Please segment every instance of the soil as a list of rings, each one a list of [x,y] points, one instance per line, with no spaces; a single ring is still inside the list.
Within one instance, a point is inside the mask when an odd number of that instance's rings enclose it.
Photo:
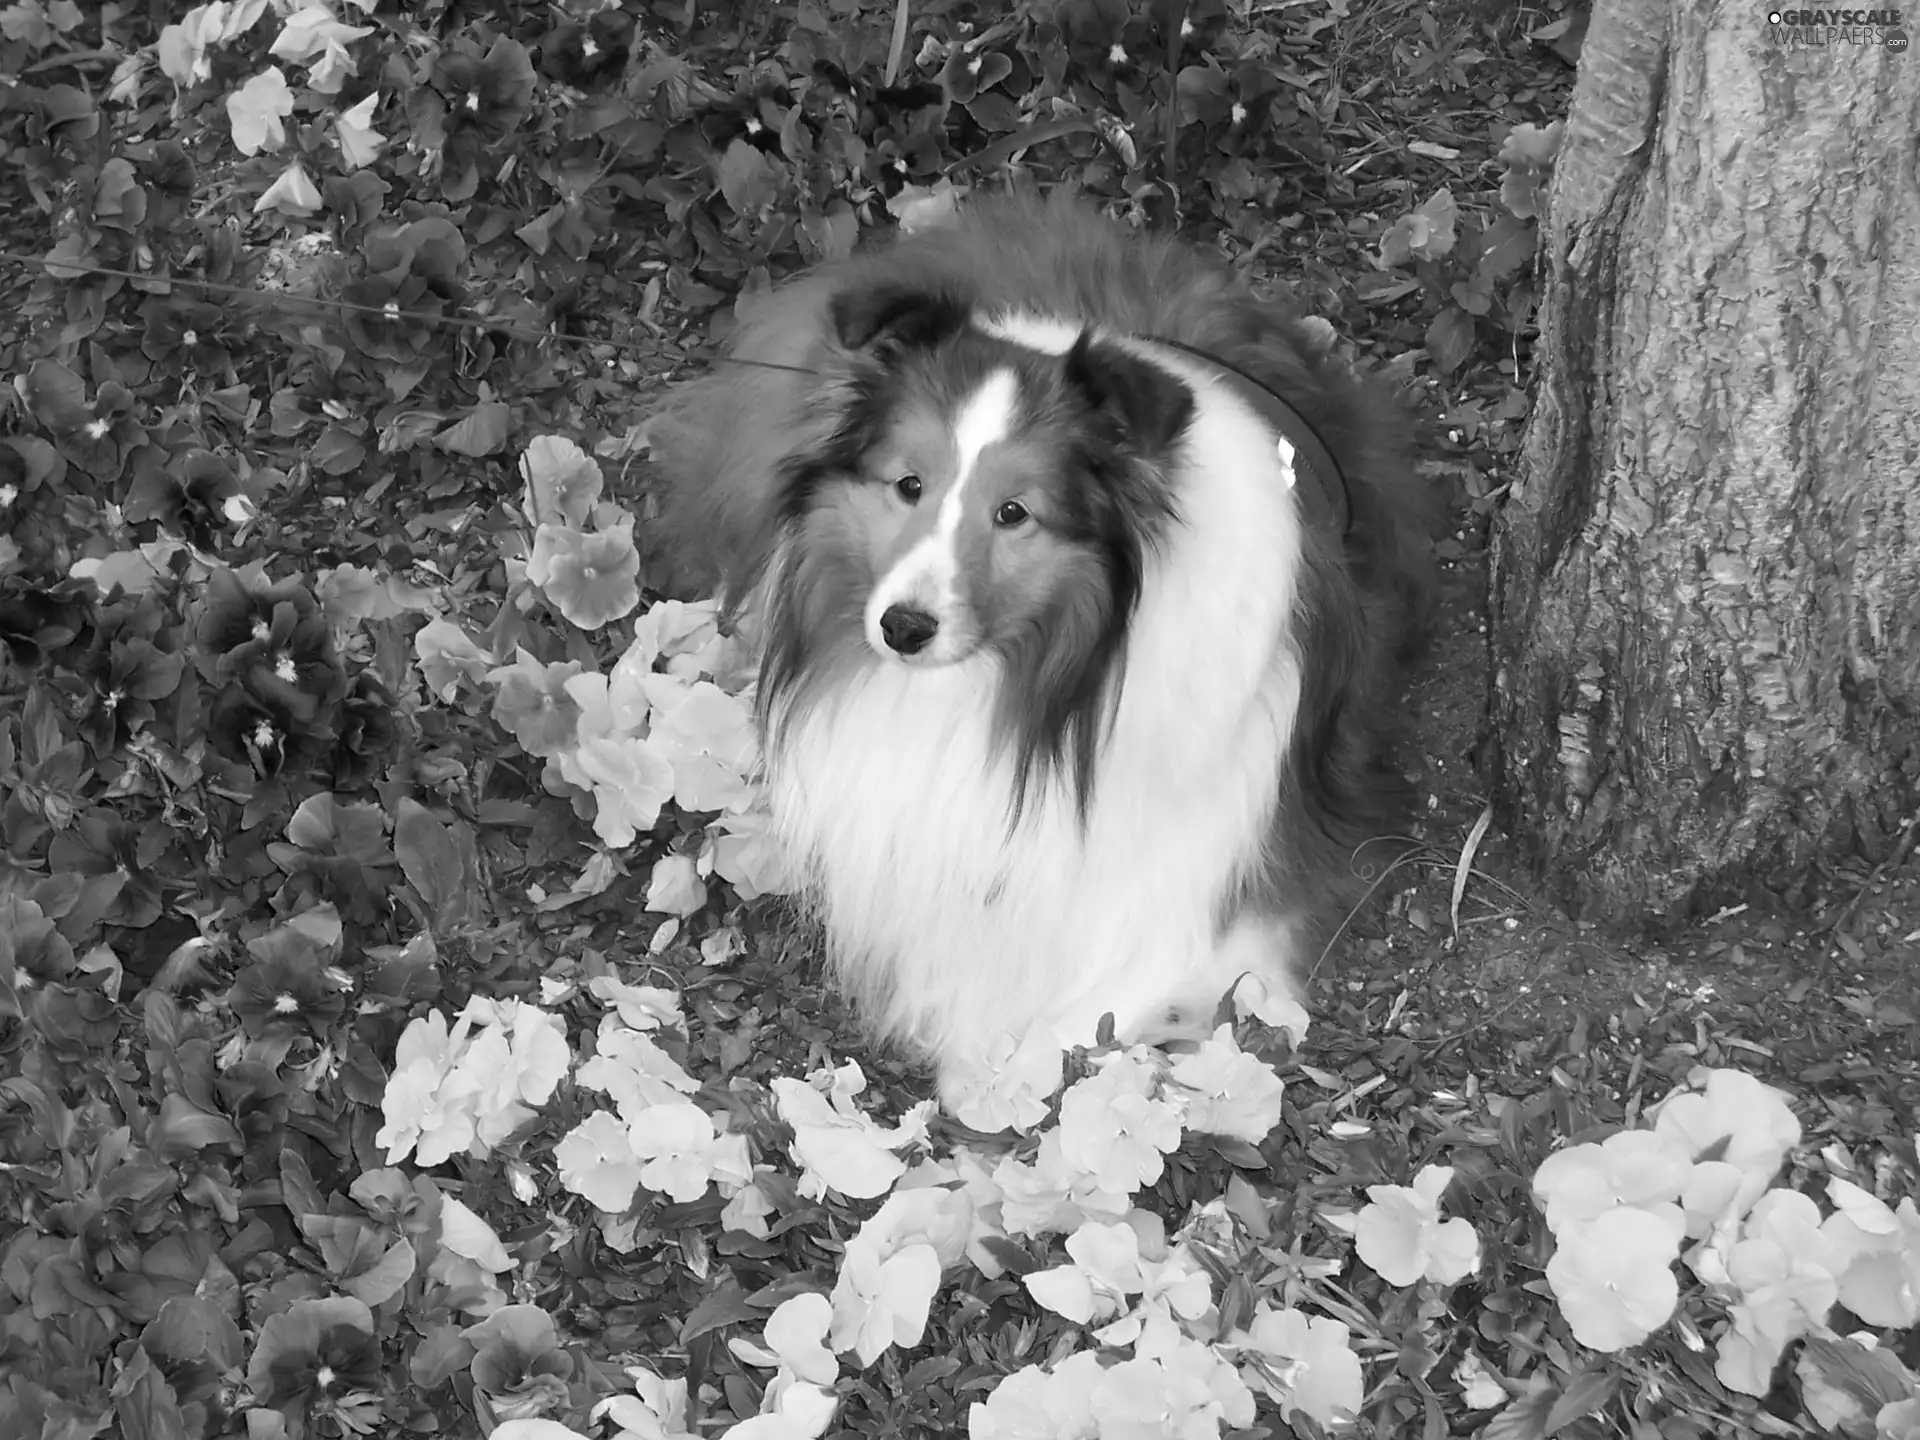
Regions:
[[[1853,1142],[1888,1138],[1910,1161],[1920,1110],[1920,867],[1909,853],[1881,871],[1857,863],[1831,872],[1813,909],[1799,913],[1742,906],[1681,928],[1618,934],[1570,920],[1548,902],[1507,838],[1491,827],[1474,851],[1454,922],[1454,888],[1463,850],[1488,798],[1475,760],[1488,747],[1487,522],[1458,512],[1457,558],[1445,561],[1438,641],[1418,673],[1409,698],[1412,767],[1428,800],[1414,851],[1355,916],[1316,979],[1318,1009],[1340,1028],[1393,1017],[1392,1029],[1417,1040],[1427,1072],[1438,1083],[1524,1095],[1560,1079],[1591,1077],[1625,1104],[1638,1086],[1650,1102],[1693,1064],[1737,1066],[1811,1101],[1824,1114],[1808,1127]]]

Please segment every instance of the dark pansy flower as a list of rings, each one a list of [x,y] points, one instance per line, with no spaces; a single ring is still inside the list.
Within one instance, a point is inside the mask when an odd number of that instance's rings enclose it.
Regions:
[[[210,377],[224,377],[232,364],[227,344],[228,327],[225,313],[218,305],[175,298],[152,299],[142,307],[143,329],[141,352],[158,365],[175,372],[193,372]]]
[[[238,689],[227,689],[216,699],[209,716],[207,738],[215,751],[231,760],[250,766],[259,777],[271,779],[286,774],[301,774],[323,757],[332,734],[308,717]]]
[[[136,399],[132,392],[115,380],[100,385],[85,413],[60,436],[60,448],[71,464],[106,485],[120,478],[129,454],[146,442],[146,432],[136,416]]]
[[[24,1000],[24,992],[67,980],[76,968],[73,948],[35,902],[13,895],[0,896],[0,963],[0,976],[10,971],[17,991]]]
[[[155,702],[166,699],[176,691],[186,663],[181,655],[165,652],[144,638],[134,637],[112,641],[102,663],[88,672],[95,702],[83,722],[86,737],[97,756],[104,756],[127,744],[156,718]]]
[[[1006,54],[996,51],[966,51],[963,47],[955,46],[950,53],[941,78],[948,95],[956,104],[966,104],[1005,81],[1013,70],[1013,63]]]
[[[141,178],[156,200],[184,205],[190,202],[195,194],[196,176],[194,164],[186,149],[177,141],[165,140],[155,145],[150,155],[138,167]]]
[[[1143,62],[1152,63],[1157,39],[1156,28],[1149,16],[1136,13],[1131,0],[1066,0],[1055,16],[1065,39],[1070,62],[1069,74],[1104,91],[1116,76],[1130,76],[1139,70]],[[1164,63],[1164,48],[1157,57]]]
[[[501,1418],[535,1418],[565,1406],[573,1363],[561,1346],[554,1320],[538,1305],[520,1304],[503,1306],[464,1333],[476,1352],[469,1369],[474,1382]]]
[[[364,247],[365,273],[398,282],[410,276],[425,280],[435,293],[451,303],[459,298],[459,281],[467,256],[466,242],[458,227],[441,216],[426,216],[402,226],[378,230],[367,236]]]
[[[284,1313],[269,1317],[261,1327],[248,1368],[248,1384],[257,1403],[308,1418],[330,1415],[345,1405],[359,1411],[364,1397],[383,1389],[385,1379],[371,1313],[363,1303],[346,1297],[297,1301]]]
[[[119,875],[124,883],[102,918],[106,923],[142,930],[156,920],[164,907],[161,883],[155,867],[171,844],[171,834],[163,824],[141,825],[122,820],[109,811],[98,808],[80,816],[74,824],[54,837],[49,849],[48,863],[54,871],[90,876]]]
[[[155,451],[159,463],[149,465],[136,460],[136,472],[125,501],[125,515],[130,522],[155,521],[166,533],[182,537],[204,552],[215,549],[218,541],[234,524],[233,510],[244,494],[238,478],[226,460],[203,448],[193,447],[169,458]]]
[[[783,134],[791,102],[783,93],[769,90],[740,96],[705,113],[699,121],[701,131],[716,152],[724,152],[735,140],[744,140],[770,157],[783,154]]]
[[[550,79],[583,89],[602,79],[619,75],[629,56],[635,27],[633,18],[618,8],[599,11],[585,21],[571,20],[559,22],[540,45],[541,69]]]
[[[62,650],[73,642],[85,620],[87,605],[70,584],[49,589],[32,586],[22,577],[12,576],[0,582],[0,662],[21,670],[38,667],[52,653]]]
[[[256,1038],[303,1029],[321,1035],[339,1019],[344,1009],[344,995],[318,965],[281,959],[254,960],[238,973],[226,1000],[250,1036]]]
[[[409,116],[414,126],[414,143],[424,150],[440,152],[449,194],[471,195],[472,171],[496,147],[514,133],[528,116],[536,78],[528,52],[516,41],[501,36],[483,56],[471,41],[461,40],[446,48],[434,63],[427,85],[408,95]]]
[[[394,696],[370,671],[361,671],[343,705],[339,721],[339,738],[334,751],[334,784],[336,789],[353,789],[368,782],[383,763],[395,754],[398,734]]]
[[[12,514],[23,498],[38,489],[48,475],[59,463],[57,453],[43,440],[36,437],[0,437],[0,527],[10,526]]]
[[[412,359],[436,341],[437,327],[429,317],[445,314],[446,302],[424,277],[408,275],[396,280],[383,275],[371,275],[343,286],[341,298],[356,308],[344,312],[344,324],[356,348],[367,357],[403,363]]]
[[[271,704],[297,727],[322,727],[326,715],[345,693],[346,680],[324,616],[311,594],[298,582],[286,581],[255,591],[230,570],[220,570],[211,576],[197,632],[199,647],[213,658],[215,679],[238,681],[253,698]]]

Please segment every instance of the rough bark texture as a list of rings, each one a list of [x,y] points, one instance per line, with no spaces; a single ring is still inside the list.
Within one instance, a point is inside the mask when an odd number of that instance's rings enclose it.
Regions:
[[[1768,39],[1764,7],[1599,0],[1543,228],[1540,370],[1520,477],[1494,537],[1493,714],[1501,752],[1495,786],[1509,831],[1520,837],[1563,900],[1597,918],[1646,918],[1740,896],[1751,885],[1798,892],[1824,856],[1890,851],[1920,798],[1920,206],[1914,153],[1920,126],[1920,53],[1846,44],[1789,50]]]

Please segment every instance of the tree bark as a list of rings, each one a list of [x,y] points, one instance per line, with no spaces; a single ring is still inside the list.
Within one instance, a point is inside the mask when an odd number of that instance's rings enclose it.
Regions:
[[[1920,51],[1841,43],[1795,50],[1771,40],[1764,7],[1599,0],[1542,226],[1542,304],[1533,405],[1518,479],[1494,532],[1491,605],[1497,807],[1559,898],[1584,915],[1612,920],[1678,914],[1763,889],[1803,894],[1820,861],[1854,850],[1878,860],[1897,846],[1920,802],[1920,190],[1916,189]]]

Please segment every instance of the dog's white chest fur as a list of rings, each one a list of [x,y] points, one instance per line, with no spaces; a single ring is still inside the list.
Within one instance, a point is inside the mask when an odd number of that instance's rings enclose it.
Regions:
[[[1111,1010],[1123,1038],[1154,1038],[1178,1008],[1190,1033],[1242,972],[1254,971],[1275,988],[1286,984],[1285,924],[1235,913],[1234,898],[1271,832],[1300,683],[1292,630],[1299,520],[1266,429],[1198,376],[1199,411],[1180,478],[1181,522],[1164,552],[1152,558],[1128,641],[1125,677],[1084,826],[1062,785],[1032,795],[1018,825],[1009,829],[1012,765],[989,736],[998,675],[990,655],[935,669],[877,661],[793,717],[769,760],[773,813],[809,880],[842,977],[877,1028],[931,1055],[946,1078],[985,1059],[996,1037],[1045,1025],[1063,1044],[1091,1042],[1101,1015]]]

